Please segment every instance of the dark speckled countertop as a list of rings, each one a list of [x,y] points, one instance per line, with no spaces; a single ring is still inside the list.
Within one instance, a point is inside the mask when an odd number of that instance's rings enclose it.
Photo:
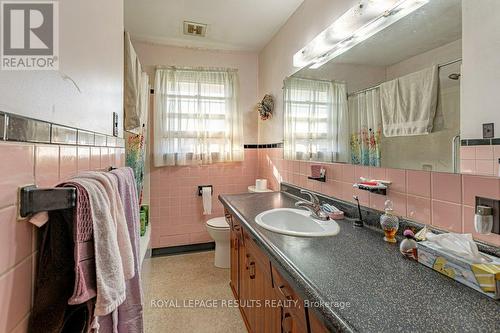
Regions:
[[[349,221],[338,221],[341,233],[332,237],[310,238],[289,236],[271,232],[257,225],[253,218],[261,212],[269,209],[294,206],[296,199],[284,193],[274,192],[270,193],[249,193],[234,195],[223,195],[219,197],[226,208],[241,221],[248,232],[270,257],[274,264],[304,299],[316,303],[314,308],[317,314],[331,330],[366,332],[500,332],[500,302],[493,300],[482,294],[418,263],[404,258],[400,254],[397,246],[384,242],[382,232],[372,228],[354,228]],[[348,302],[350,306],[341,306]]]

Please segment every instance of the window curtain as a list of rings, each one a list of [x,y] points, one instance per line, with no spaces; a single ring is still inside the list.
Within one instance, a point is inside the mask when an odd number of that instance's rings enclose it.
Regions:
[[[297,78],[290,78],[285,80],[284,95],[284,159],[301,160],[312,160],[328,162],[339,161],[347,161],[348,151],[348,139],[347,98],[346,87],[344,83]]]
[[[359,93],[349,97],[350,146],[351,154],[351,163],[370,166],[380,166],[381,160],[380,148],[382,128],[382,121],[380,101],[380,91],[378,87],[374,89]]]
[[[238,76],[236,70],[217,69],[163,68],[156,68],[155,85],[154,149],[154,166],[191,165],[207,164],[219,162],[242,161],[244,155],[242,138],[243,134],[242,116],[238,106]]]

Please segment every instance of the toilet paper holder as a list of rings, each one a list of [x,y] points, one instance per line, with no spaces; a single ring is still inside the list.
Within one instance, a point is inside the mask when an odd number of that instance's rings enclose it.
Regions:
[[[213,196],[213,186],[211,185],[199,185],[198,188],[198,196],[202,196],[202,189],[205,187],[209,187],[211,189],[211,193]]]

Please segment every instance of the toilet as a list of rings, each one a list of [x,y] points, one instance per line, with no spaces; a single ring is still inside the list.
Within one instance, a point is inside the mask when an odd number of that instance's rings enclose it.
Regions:
[[[225,217],[218,217],[207,220],[206,225],[207,230],[209,234],[215,242],[215,266],[221,268],[230,268],[230,226],[226,221]],[[254,186],[249,186],[248,189],[249,192],[273,192],[269,189],[263,189],[259,190]]]
[[[225,217],[217,217],[210,219],[206,222],[206,227],[209,234],[215,242],[215,266],[219,268],[230,268],[230,225],[226,222]]]

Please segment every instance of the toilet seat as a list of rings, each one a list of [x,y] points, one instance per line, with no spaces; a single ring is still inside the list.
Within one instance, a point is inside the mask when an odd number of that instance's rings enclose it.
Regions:
[[[207,226],[216,229],[229,229],[230,227],[226,220],[225,221],[225,217],[216,217],[218,218],[214,218],[210,219],[206,222]]]

